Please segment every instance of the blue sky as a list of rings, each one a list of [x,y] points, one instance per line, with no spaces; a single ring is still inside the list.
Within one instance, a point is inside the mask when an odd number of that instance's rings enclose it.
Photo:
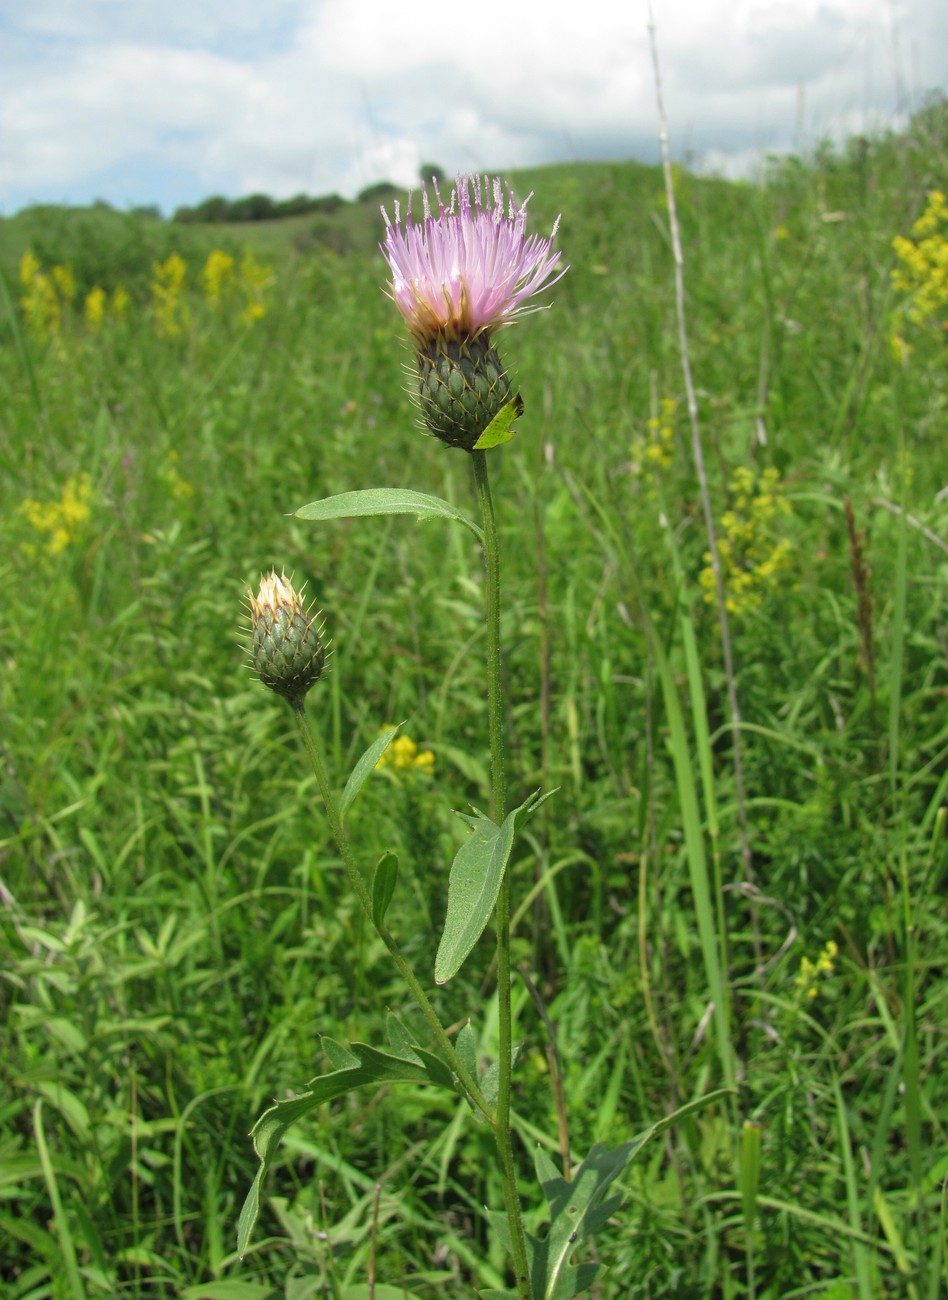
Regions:
[[[417,180],[421,162],[435,162],[447,170],[500,170],[555,161],[657,156],[656,118],[645,0],[478,0],[477,6],[423,4],[414,0],[141,0],[0,0],[0,214],[36,202],[86,203],[100,197],[119,207],[157,202],[166,213],[211,194],[353,194],[383,178],[406,186]],[[948,4],[939,0],[654,0],[672,152],[727,175],[748,174],[767,152],[806,148],[819,140],[901,123],[927,92],[948,82]]]

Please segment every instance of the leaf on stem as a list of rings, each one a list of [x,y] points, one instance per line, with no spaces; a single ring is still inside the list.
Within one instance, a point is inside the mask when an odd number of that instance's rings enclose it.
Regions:
[[[354,802],[365,782],[394,738],[401,724],[385,729],[360,757],[347,782],[339,801],[339,817],[344,820],[349,809]]]
[[[372,884],[372,908],[373,922],[378,930],[382,928],[386,912],[395,891],[398,875],[398,860],[396,855],[387,849],[378,862]]]
[[[323,1044],[334,1070],[311,1081],[306,1092],[278,1102],[267,1110],[256,1123],[251,1134],[260,1166],[240,1213],[238,1228],[238,1255],[245,1254],[259,1212],[261,1192],[265,1178],[281,1140],[291,1125],[320,1105],[359,1087],[383,1083],[425,1083],[432,1079],[431,1064],[384,1052],[359,1042],[346,1046],[324,1038]]]
[[[505,404],[480,435],[474,445],[474,450],[487,450],[508,442],[515,436],[516,430],[511,428],[512,422],[524,413],[524,403],[519,392],[511,401]]]
[[[486,927],[494,909],[512,847],[518,817],[529,816],[550,796],[535,792],[518,808],[509,813],[501,826],[479,812],[472,816],[457,814],[473,828],[472,834],[456,853],[449,878],[447,912],[435,964],[436,984],[444,984],[457,973]]]
[[[470,1021],[466,1021],[458,1033],[455,1042],[455,1048],[461,1062],[472,1078],[477,1079],[477,1038]]]
[[[550,1222],[542,1238],[528,1233],[526,1239],[532,1294],[535,1300],[569,1300],[587,1292],[599,1270],[599,1266],[590,1262],[575,1264],[573,1258],[581,1242],[603,1227],[620,1206],[623,1198],[621,1193],[605,1198],[609,1187],[648,1141],[689,1114],[730,1095],[730,1090],[722,1089],[693,1100],[612,1151],[597,1142],[574,1174],[571,1182],[564,1181],[545,1149],[538,1147],[535,1156],[537,1176],[549,1206]],[[489,1218],[501,1242],[510,1249],[510,1231],[505,1216],[490,1212]]]
[[[413,514],[419,517],[439,518],[463,523],[483,542],[483,530],[450,503],[435,496],[401,488],[392,489],[378,488],[343,493],[304,505],[294,513],[297,518],[320,521],[344,518],[399,514]]]

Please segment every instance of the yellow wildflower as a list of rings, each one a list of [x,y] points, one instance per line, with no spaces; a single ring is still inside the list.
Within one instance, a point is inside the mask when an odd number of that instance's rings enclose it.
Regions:
[[[41,270],[41,265],[39,261],[30,250],[26,250],[23,254],[20,263],[19,273],[21,284],[28,288]]]
[[[933,326],[943,332],[948,331],[948,203],[942,190],[934,190],[929,193],[926,208],[912,227],[910,239],[898,234],[894,239],[893,246],[900,263],[891,273],[894,287],[907,297],[896,313],[896,324],[900,325],[902,318],[915,327]]]
[[[232,288],[235,282],[235,268],[233,255],[215,248],[209,255],[202,272],[202,278],[206,300],[213,305],[218,305],[225,290]]]
[[[732,506],[721,516],[718,549],[722,567],[728,612],[737,615],[759,609],[768,595],[777,590],[791,561],[791,544],[787,538],[778,536],[779,521],[793,511],[782,492],[779,471],[772,467],[765,469],[757,481],[749,466],[739,466],[734,470],[729,484]],[[710,553],[706,552],[699,582],[709,603],[715,600],[715,580]]]
[[[818,996],[820,979],[833,974],[839,946],[831,939],[823,948],[815,961],[806,956],[801,959],[800,968],[795,981],[798,996],[813,1000]]]
[[[106,298],[105,290],[98,286],[94,286],[87,295],[85,301],[85,316],[87,324],[92,330],[97,331],[101,326],[105,314]]]
[[[42,502],[31,499],[24,500],[20,506],[20,513],[24,515],[33,529],[45,538],[41,549],[50,556],[62,553],[83,530],[91,516],[92,490],[89,475],[85,472],[69,476],[64,485],[59,500],[51,502]],[[29,545],[24,548],[30,555],[35,553],[35,547]]]
[[[435,760],[433,752],[429,750],[420,751],[416,742],[408,736],[401,736],[392,741],[375,766],[380,769],[390,767],[400,771],[415,770],[427,775],[432,775]]]
[[[53,281],[43,270],[41,264],[32,252],[26,251],[21,258],[19,273],[24,292],[20,300],[27,325],[37,337],[43,341],[58,333],[61,323],[61,302]]]
[[[630,448],[632,472],[640,478],[647,490],[653,494],[662,472],[670,467],[674,460],[674,426],[678,403],[674,398],[664,397],[660,400],[658,413],[647,420],[644,431],[634,437]]]
[[[187,271],[186,264],[179,254],[173,252],[163,263],[157,262],[153,263],[152,298],[157,334],[170,338],[180,333],[188,318],[187,308],[181,300]]]

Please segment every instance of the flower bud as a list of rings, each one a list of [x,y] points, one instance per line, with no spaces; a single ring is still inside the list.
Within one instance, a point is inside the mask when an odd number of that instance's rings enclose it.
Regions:
[[[287,699],[294,708],[300,708],[310,687],[320,678],[325,662],[325,650],[318,623],[318,615],[304,605],[301,590],[298,594],[285,574],[277,575],[275,570],[261,579],[257,596],[250,595],[251,644],[250,653],[252,667],[265,686]]]
[[[473,339],[456,341],[438,335],[419,347],[417,354],[420,399],[423,418],[430,431],[444,443],[470,451],[486,428],[511,398],[510,384],[497,350],[485,333]]]

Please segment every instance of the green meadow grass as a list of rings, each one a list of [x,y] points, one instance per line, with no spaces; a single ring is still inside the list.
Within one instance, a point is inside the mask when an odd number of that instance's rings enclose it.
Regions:
[[[634,164],[553,167],[511,177],[541,232],[562,212],[559,244],[571,268],[542,311],[499,339],[527,405],[517,438],[492,461],[503,552],[511,801],[557,786],[513,857],[516,1022],[515,1119],[528,1220],[542,1209],[531,1157],[537,1142],[558,1155],[553,1068],[562,1070],[571,1151],[618,1144],[722,1085],[734,1090],[649,1143],[621,1179],[624,1206],[597,1240],[601,1297],[938,1297],[947,1287],[948,1088],[945,884],[948,789],[948,410],[944,324],[907,325],[891,281],[894,236],[909,234],[931,190],[948,188],[946,105],[934,103],[900,136],[775,164],[755,186],[677,175],[692,363],[716,522],[727,541],[750,862],[745,864],[718,619],[700,581],[707,559],[679,360],[668,216],[660,172]],[[460,1297],[503,1283],[504,1260],[482,1213],[502,1203],[490,1138],[460,1103],[419,1089],[359,1093],[289,1131],[248,1256],[235,1257],[237,1215],[257,1166],[247,1131],[264,1108],[325,1069],[319,1036],[381,1043],[387,1009],[411,1014],[385,953],[351,899],[287,710],[249,675],[240,646],[241,600],[264,569],[287,567],[323,608],[334,654],[309,703],[339,788],[378,729],[393,723],[435,755],[434,773],[380,770],[350,815],[354,848],[367,867],[391,848],[402,864],[388,923],[416,965],[433,970],[450,862],[464,832],[452,810],[484,803],[487,777],[481,560],[466,529],[403,517],[307,524],[287,516],[307,501],[360,487],[403,486],[473,506],[468,460],[420,434],[405,369],[409,360],[368,215],[333,232],[304,218],[244,230],[185,227],[98,211],[37,210],[0,222],[0,531],[0,892],[3,953],[0,1124],[0,1277],[5,1297],[369,1297]],[[218,307],[201,291],[200,270],[214,247],[239,257],[243,240],[271,270],[262,319],[242,323],[238,288]],[[18,266],[29,248],[43,269],[71,266],[76,295],[44,338],[25,315]],[[487,957],[479,950],[436,999],[445,1024],[478,1013],[482,1052],[494,1042]],[[181,332],[160,337],[152,307],[153,264],[175,252],[188,264]],[[125,287],[125,318],[84,319],[85,295]]]

